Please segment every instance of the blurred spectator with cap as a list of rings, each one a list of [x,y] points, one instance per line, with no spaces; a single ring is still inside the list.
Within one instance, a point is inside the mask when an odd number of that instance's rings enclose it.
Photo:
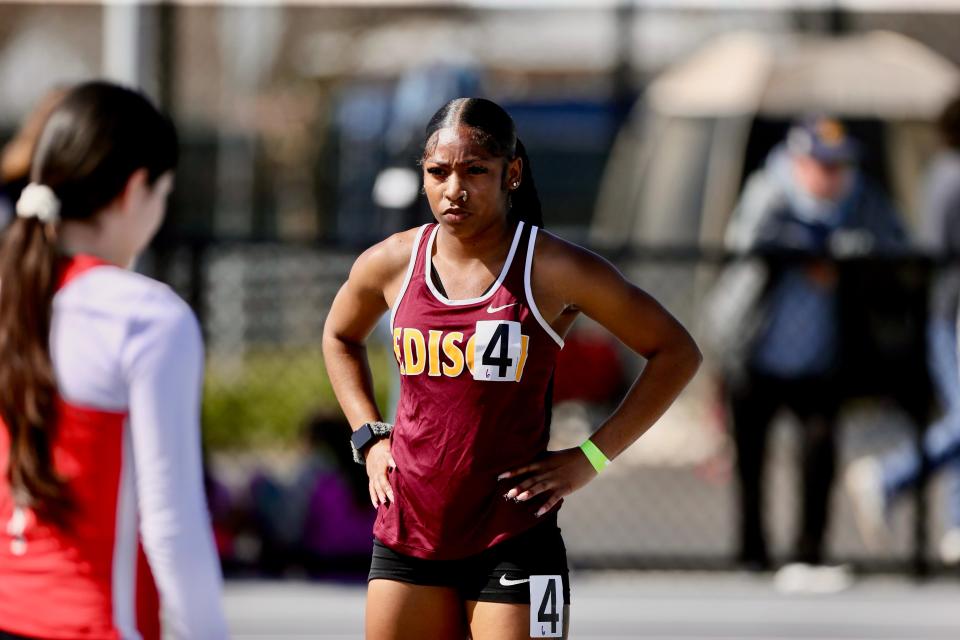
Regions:
[[[0,152],[0,232],[15,218],[15,207],[21,191],[29,182],[30,167],[35,146],[48,116],[67,91],[63,87],[50,90],[28,116],[15,136]]]
[[[737,367],[741,375],[726,379],[737,458],[740,516],[738,560],[745,568],[764,569],[770,566],[763,516],[763,474],[766,445],[771,421],[781,408],[789,408],[802,424],[802,498],[791,562],[778,577],[794,582],[812,579],[811,590],[839,588],[850,578],[838,569],[824,566],[824,537],[828,527],[830,495],[835,471],[835,423],[841,400],[835,384],[840,340],[836,290],[837,274],[828,257],[902,247],[907,237],[890,200],[858,169],[861,147],[837,119],[818,115],[793,124],[784,140],[770,152],[763,167],[750,176],[728,226],[725,241],[728,249],[766,255],[764,283],[759,294],[746,303],[756,320]],[[786,252],[793,256],[779,261],[775,256]]]
[[[960,372],[958,368],[957,320],[960,309],[960,267],[953,262],[943,265],[933,283],[927,337],[927,361],[943,415],[928,427],[924,435],[924,451],[931,471],[948,467],[946,499],[947,531],[940,543],[941,560],[949,564],[960,563]],[[930,164],[922,193],[922,223],[920,240],[924,249],[942,260],[960,258],[960,95],[947,104],[939,119],[942,148]],[[852,463],[845,475],[845,484],[854,506],[858,527],[867,545],[878,552],[889,544],[889,511],[895,499],[917,484],[921,474],[921,462],[914,443],[909,442],[884,457],[864,457]]]

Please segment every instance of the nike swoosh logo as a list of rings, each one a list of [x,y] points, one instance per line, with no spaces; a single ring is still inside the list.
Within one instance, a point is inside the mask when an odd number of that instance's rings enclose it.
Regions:
[[[495,313],[502,310],[517,304],[516,302],[505,305],[496,307],[491,306],[486,309],[487,313]]]
[[[514,586],[525,583],[529,582],[529,579],[518,579],[516,580],[508,579],[504,573],[500,578],[499,582],[501,586],[509,587],[510,586]]]

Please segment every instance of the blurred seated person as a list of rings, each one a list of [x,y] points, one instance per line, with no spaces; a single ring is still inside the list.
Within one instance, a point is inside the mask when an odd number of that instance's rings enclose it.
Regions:
[[[236,569],[237,562],[235,550],[236,535],[238,527],[234,502],[230,490],[217,476],[209,458],[205,453],[203,464],[203,484],[216,548],[223,572],[228,575]]]
[[[366,469],[354,462],[349,444],[345,444],[350,433],[350,426],[342,415],[333,413],[316,415],[307,425],[308,454],[295,485],[299,495],[307,497],[300,546],[303,562],[312,575],[359,571],[365,576],[373,546],[372,533],[376,510],[371,507]]]
[[[304,451],[298,467],[289,483],[282,482],[265,473],[258,473],[251,483],[251,499],[254,525],[261,544],[259,564],[262,571],[268,574],[281,574],[291,565],[300,565],[314,576],[367,571],[372,550],[372,530],[376,512],[370,505],[367,476],[364,468],[354,463],[349,445],[344,445],[350,432],[349,425],[341,415],[332,413],[318,413],[310,418],[304,428]]]
[[[750,176],[728,226],[725,241],[727,248],[738,252],[771,254],[791,252],[793,259],[767,260],[764,291],[750,302],[759,320],[738,364],[742,374],[726,381],[737,461],[740,517],[737,561],[748,569],[766,569],[771,565],[763,519],[765,453],[771,421],[781,408],[789,409],[802,424],[801,454],[802,494],[797,532],[792,551],[792,562],[815,570],[824,560],[824,541],[829,519],[829,502],[835,471],[835,424],[841,400],[835,383],[840,340],[836,290],[838,276],[829,256],[905,246],[905,233],[891,202],[859,171],[860,146],[836,119],[821,116],[806,119],[791,126],[786,139],[770,152],[763,167]]]
[[[922,192],[921,244],[923,249],[945,261],[933,282],[927,336],[927,361],[942,412],[941,417],[928,427],[924,435],[923,447],[930,471],[947,470],[945,499],[948,529],[940,543],[941,560],[949,564],[960,563],[960,373],[958,369],[957,321],[960,310],[960,267],[955,263],[960,256],[960,95],[947,104],[939,119],[942,147],[929,166]],[[875,551],[883,551],[890,543],[889,514],[893,503],[917,484],[921,475],[921,462],[914,442],[905,442],[896,450],[882,457],[868,456],[852,463],[845,476],[845,483],[854,506],[858,528],[868,547]]]

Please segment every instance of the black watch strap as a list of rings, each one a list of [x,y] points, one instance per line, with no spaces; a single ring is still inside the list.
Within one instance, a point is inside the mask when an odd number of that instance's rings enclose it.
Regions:
[[[359,464],[365,464],[363,452],[371,445],[378,440],[389,435],[392,431],[393,425],[388,423],[380,422],[369,422],[364,424],[354,432],[351,437],[351,446],[353,453],[354,460]]]

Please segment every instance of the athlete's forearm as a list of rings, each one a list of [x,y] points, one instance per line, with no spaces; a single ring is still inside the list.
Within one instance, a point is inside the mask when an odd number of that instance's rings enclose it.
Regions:
[[[375,401],[373,382],[365,345],[347,342],[333,335],[325,335],[323,339],[323,351],[326,369],[337,399],[352,429],[358,429],[363,423],[382,420]]]
[[[693,340],[685,340],[662,350],[650,358],[642,372],[626,395],[620,406],[604,423],[591,438],[595,445],[612,461],[654,425],[693,377],[699,367],[702,357]]]

